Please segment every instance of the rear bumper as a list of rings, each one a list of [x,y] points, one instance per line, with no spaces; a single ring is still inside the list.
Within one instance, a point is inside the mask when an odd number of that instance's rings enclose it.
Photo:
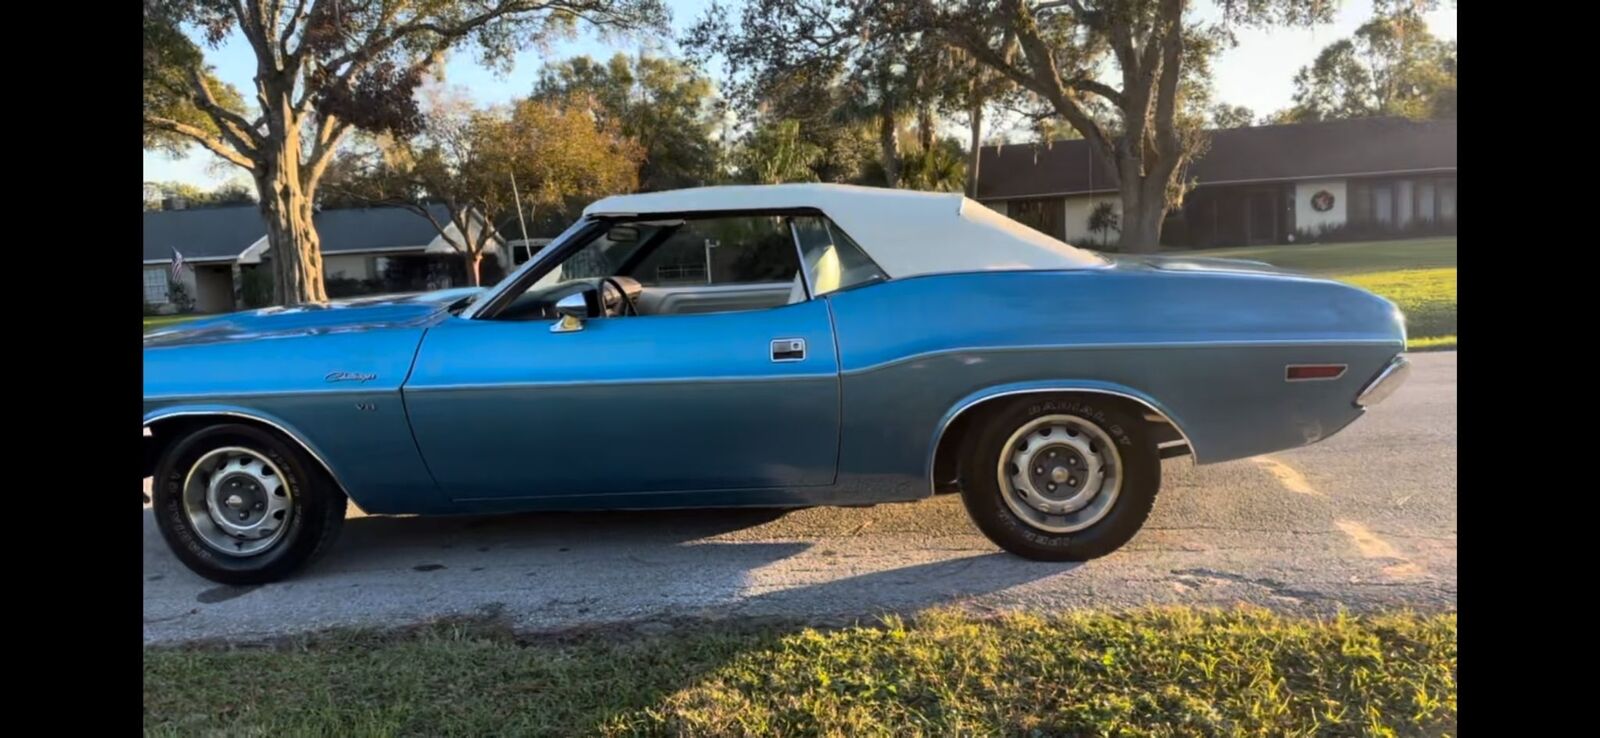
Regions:
[[[1354,406],[1361,408],[1370,407],[1379,403],[1388,397],[1403,384],[1409,376],[1411,365],[1403,355],[1397,355],[1362,389],[1354,401]]]

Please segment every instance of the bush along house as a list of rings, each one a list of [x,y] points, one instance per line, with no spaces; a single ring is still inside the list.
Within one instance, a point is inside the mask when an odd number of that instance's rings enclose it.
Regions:
[[[183,310],[211,313],[268,305],[272,297],[270,249],[263,220],[255,204],[169,209],[144,213],[144,300],[146,313],[165,313]],[[422,291],[466,285],[466,262],[426,217],[408,209],[395,207],[324,209],[313,216],[321,245],[325,281],[330,297]],[[506,246],[496,238],[479,269],[485,284],[497,279],[509,261],[502,253]],[[435,220],[448,223],[448,212],[441,204],[429,207]],[[176,271],[171,264],[178,253],[183,259]],[[175,271],[182,287],[174,290],[172,281]]]
[[[1162,246],[1201,248],[1314,241],[1369,240],[1455,233],[1457,204],[1457,125],[1455,120],[1418,121],[1378,118],[1210,130],[1207,150],[1187,167],[1184,177],[1195,185],[1163,224]],[[1073,244],[1096,248],[1116,245],[1120,215],[1117,178],[1104,161],[1093,156],[1087,141],[1079,139],[1039,144],[1009,144],[982,148],[976,199],[1018,221]]]

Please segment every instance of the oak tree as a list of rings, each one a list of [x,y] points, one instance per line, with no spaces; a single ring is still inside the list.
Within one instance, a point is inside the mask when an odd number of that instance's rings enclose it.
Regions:
[[[495,229],[495,223],[514,223],[530,214],[539,220],[534,224],[569,221],[581,203],[636,188],[643,149],[621,133],[615,120],[598,122],[588,96],[576,95],[560,100],[521,100],[506,109],[480,109],[462,94],[429,89],[419,130],[412,136],[372,135],[340,156],[327,177],[326,192],[343,202],[403,207],[428,220],[443,239],[464,259],[469,285],[480,285],[482,261],[507,234]],[[437,217],[435,203],[443,206],[446,218]]]
[[[1330,20],[1335,4],[1326,0],[1218,0],[1222,22],[1207,24],[1192,17],[1190,0],[884,0],[886,5],[908,7],[901,33],[931,33],[960,48],[1038,98],[1087,139],[1096,156],[1117,175],[1122,207],[1121,250],[1152,251],[1158,246],[1164,214],[1179,203],[1188,184],[1181,178],[1185,164],[1204,149],[1199,116],[1191,109],[1195,91],[1204,88],[1200,73],[1212,53],[1231,40],[1230,29],[1264,24],[1306,24]]]
[[[343,138],[354,129],[401,136],[416,132],[422,117],[412,93],[454,48],[473,46],[480,60],[503,68],[517,49],[581,26],[620,31],[665,26],[665,12],[658,0],[145,0],[144,125],[146,148],[192,142],[251,173],[271,247],[276,301],[289,305],[326,300],[320,248],[312,217],[316,191]],[[255,60],[249,109],[213,77],[205,63],[205,51],[236,35],[246,43]]]

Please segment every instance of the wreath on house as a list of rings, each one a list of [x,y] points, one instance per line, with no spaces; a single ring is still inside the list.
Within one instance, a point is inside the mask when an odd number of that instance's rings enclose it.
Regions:
[[[1310,202],[1314,210],[1321,212],[1327,212],[1332,208],[1335,202],[1334,194],[1326,190],[1321,190],[1313,195]]]

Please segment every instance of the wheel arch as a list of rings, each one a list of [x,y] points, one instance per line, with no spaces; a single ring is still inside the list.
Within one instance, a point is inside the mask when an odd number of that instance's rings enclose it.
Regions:
[[[1177,440],[1158,445],[1165,451],[1169,448],[1186,450],[1198,465],[1201,458],[1190,436],[1186,433],[1180,420],[1173,412],[1148,394],[1119,384],[1096,381],[1061,381],[1015,384],[986,388],[970,394],[953,404],[941,419],[930,442],[926,471],[933,495],[956,491],[946,485],[954,478],[961,446],[976,419],[982,417],[984,410],[1007,398],[1037,394],[1082,394],[1116,398],[1154,424],[1170,427]]]
[[[326,457],[306,436],[291,424],[268,413],[241,407],[208,405],[204,406],[174,406],[146,413],[143,420],[145,444],[144,465],[145,476],[150,476],[160,456],[172,441],[181,436],[184,430],[202,426],[214,422],[241,422],[280,434],[302,448],[328,475],[335,485],[348,496],[350,491]]]

